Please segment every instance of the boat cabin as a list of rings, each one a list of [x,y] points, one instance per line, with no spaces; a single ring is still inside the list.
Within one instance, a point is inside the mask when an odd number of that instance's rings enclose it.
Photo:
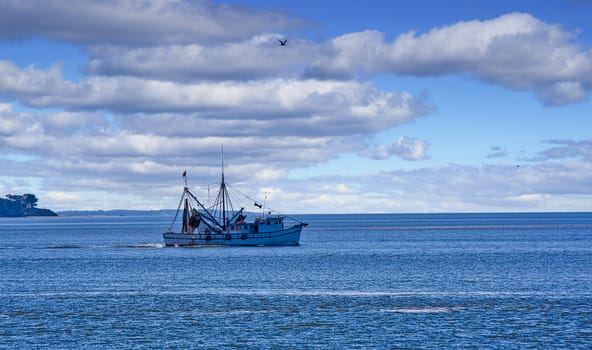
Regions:
[[[229,226],[231,231],[238,231],[250,233],[259,233],[272,232],[284,229],[284,216],[268,216],[264,218],[259,217],[255,219],[255,222],[251,223],[241,222],[234,223]]]

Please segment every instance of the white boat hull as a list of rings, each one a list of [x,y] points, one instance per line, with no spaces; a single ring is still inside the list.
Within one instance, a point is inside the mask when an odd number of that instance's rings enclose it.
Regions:
[[[165,246],[292,246],[299,245],[300,235],[304,224],[299,224],[291,227],[275,231],[254,233],[250,232],[234,231],[229,231],[221,233],[183,233],[165,232],[163,235]]]

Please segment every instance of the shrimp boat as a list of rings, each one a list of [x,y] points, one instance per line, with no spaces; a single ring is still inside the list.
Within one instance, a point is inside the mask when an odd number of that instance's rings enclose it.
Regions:
[[[291,246],[298,245],[302,229],[308,224],[279,213],[274,214],[263,205],[245,195],[242,195],[252,202],[260,211],[251,222],[246,219],[252,213],[247,213],[243,206],[238,210],[234,210],[228,188],[224,179],[224,171],[222,170],[221,183],[214,203],[208,207],[191,192],[187,185],[186,170],[183,174],[185,185],[174,219],[167,231],[163,233],[165,246]],[[180,226],[177,231],[172,228]]]

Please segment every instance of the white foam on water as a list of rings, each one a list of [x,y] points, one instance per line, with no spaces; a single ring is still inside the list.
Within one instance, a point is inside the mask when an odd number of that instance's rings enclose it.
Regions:
[[[165,247],[164,244],[139,244],[137,245],[119,245],[115,247],[117,248],[163,248]]]
[[[413,314],[430,313],[443,313],[457,311],[461,309],[461,308],[434,307],[433,307],[429,307],[431,308],[404,308],[384,309],[380,311],[382,312],[397,313],[409,313]]]

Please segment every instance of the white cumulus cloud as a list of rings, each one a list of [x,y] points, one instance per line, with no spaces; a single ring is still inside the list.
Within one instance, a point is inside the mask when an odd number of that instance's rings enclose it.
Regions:
[[[403,135],[389,144],[380,144],[372,147],[361,154],[370,158],[377,159],[387,159],[393,156],[399,157],[403,159],[413,161],[422,160],[427,158],[426,152],[429,145],[426,141],[414,138],[404,136]]]

